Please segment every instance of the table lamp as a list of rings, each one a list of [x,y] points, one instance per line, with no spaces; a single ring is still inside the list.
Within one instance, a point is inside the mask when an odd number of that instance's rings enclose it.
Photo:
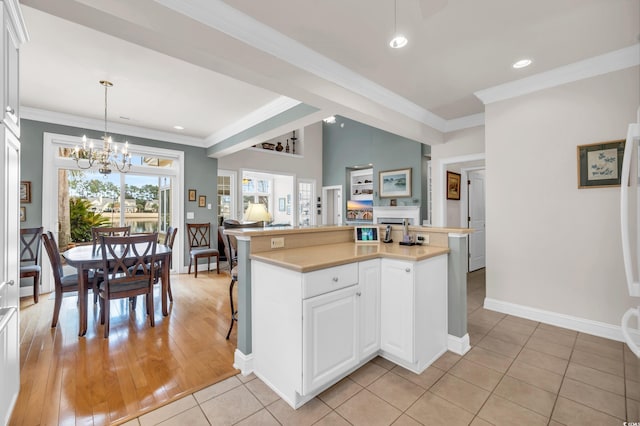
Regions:
[[[271,216],[264,205],[264,204],[249,203],[249,204],[244,214],[243,221],[250,222],[255,222],[262,221],[266,223],[271,222]]]

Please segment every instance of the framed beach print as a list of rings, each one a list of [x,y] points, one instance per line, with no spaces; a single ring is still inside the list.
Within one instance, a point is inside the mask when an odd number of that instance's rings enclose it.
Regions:
[[[198,206],[201,207],[205,207],[206,205],[206,196],[202,195],[198,197]]]
[[[624,154],[625,140],[618,140],[614,141],[577,146],[578,176],[578,188],[582,189],[584,188],[605,187],[620,186],[621,180],[622,159]]]
[[[20,203],[31,203],[31,182],[29,181],[21,181],[20,184]]]
[[[188,192],[188,201],[193,202],[191,201],[196,201],[196,190],[194,189],[189,189]]]
[[[379,172],[379,196],[382,198],[410,197],[412,185],[411,180],[411,168]]]
[[[447,199],[452,200],[460,200],[460,191],[461,175],[458,173],[447,171]]]

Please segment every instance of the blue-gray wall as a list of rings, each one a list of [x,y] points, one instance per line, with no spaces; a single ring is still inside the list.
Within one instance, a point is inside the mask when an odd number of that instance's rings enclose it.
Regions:
[[[323,123],[323,186],[343,185],[345,195],[349,193],[349,182],[347,169],[356,166],[364,166],[370,163],[373,164],[374,182],[374,191],[373,204],[377,206],[389,206],[389,198],[379,198],[378,189],[378,173],[382,171],[412,168],[412,197],[397,197],[398,206],[407,205],[421,205],[423,196],[423,180],[422,175],[424,156],[424,145],[420,143],[337,115],[335,124]]]
[[[186,211],[194,212],[195,219],[186,221],[191,223],[212,222],[212,243],[217,241],[217,159],[206,157],[206,150],[202,148],[148,139],[122,135],[112,134],[115,140],[128,140],[130,144],[156,147],[184,152],[184,207],[183,218],[186,218]],[[100,139],[103,133],[101,132],[54,124],[22,119],[21,124],[21,180],[31,181],[32,201],[29,205],[25,203],[27,220],[20,225],[24,227],[40,226],[42,218],[42,182],[43,160],[43,133],[54,133],[81,137],[84,134],[93,139]],[[207,202],[212,204],[212,209],[199,208],[197,202],[188,202],[188,189],[196,189],[198,195],[205,195]],[[184,223],[178,224],[179,232],[177,241],[183,241],[183,245],[187,247],[187,242]],[[185,252],[185,260],[188,264],[188,248]]]

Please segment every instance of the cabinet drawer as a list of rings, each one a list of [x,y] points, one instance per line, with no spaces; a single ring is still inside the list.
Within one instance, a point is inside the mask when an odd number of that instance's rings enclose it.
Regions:
[[[358,268],[357,263],[353,263],[324,269],[303,274],[302,283],[302,298],[304,299],[357,284],[358,280]]]

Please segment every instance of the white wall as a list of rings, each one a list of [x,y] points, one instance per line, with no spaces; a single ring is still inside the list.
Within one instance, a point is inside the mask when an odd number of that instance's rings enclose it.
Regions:
[[[619,188],[577,189],[577,145],[625,138],[628,123],[635,122],[640,98],[639,67],[627,69],[485,106],[486,138],[487,298],[618,326],[624,310],[639,303],[628,296],[621,257],[619,195]]]
[[[432,224],[435,226],[445,226],[449,223],[460,222],[458,204],[463,201],[447,201],[444,191],[447,166],[444,167],[442,175],[440,172],[442,163],[447,162],[453,158],[461,158],[477,156],[484,154],[485,148],[485,142],[484,127],[480,126],[449,133],[445,134],[445,143],[431,146],[432,176]],[[457,214],[457,220],[455,217],[447,218],[448,213]],[[458,164],[458,171],[460,168],[460,164]],[[474,160],[473,164],[478,164]],[[452,211],[457,209],[457,212]]]
[[[280,155],[271,151],[250,149],[246,149],[218,159],[218,169],[233,170],[238,172],[238,176],[242,176],[239,172],[242,169],[289,174],[295,174],[296,178],[316,179],[316,194],[321,194],[322,176],[322,121],[306,127],[297,135],[300,139],[297,145],[298,147],[301,140],[304,145],[302,157],[294,157],[290,155]],[[320,223],[319,215],[316,223]],[[277,198],[273,201],[277,203]]]

